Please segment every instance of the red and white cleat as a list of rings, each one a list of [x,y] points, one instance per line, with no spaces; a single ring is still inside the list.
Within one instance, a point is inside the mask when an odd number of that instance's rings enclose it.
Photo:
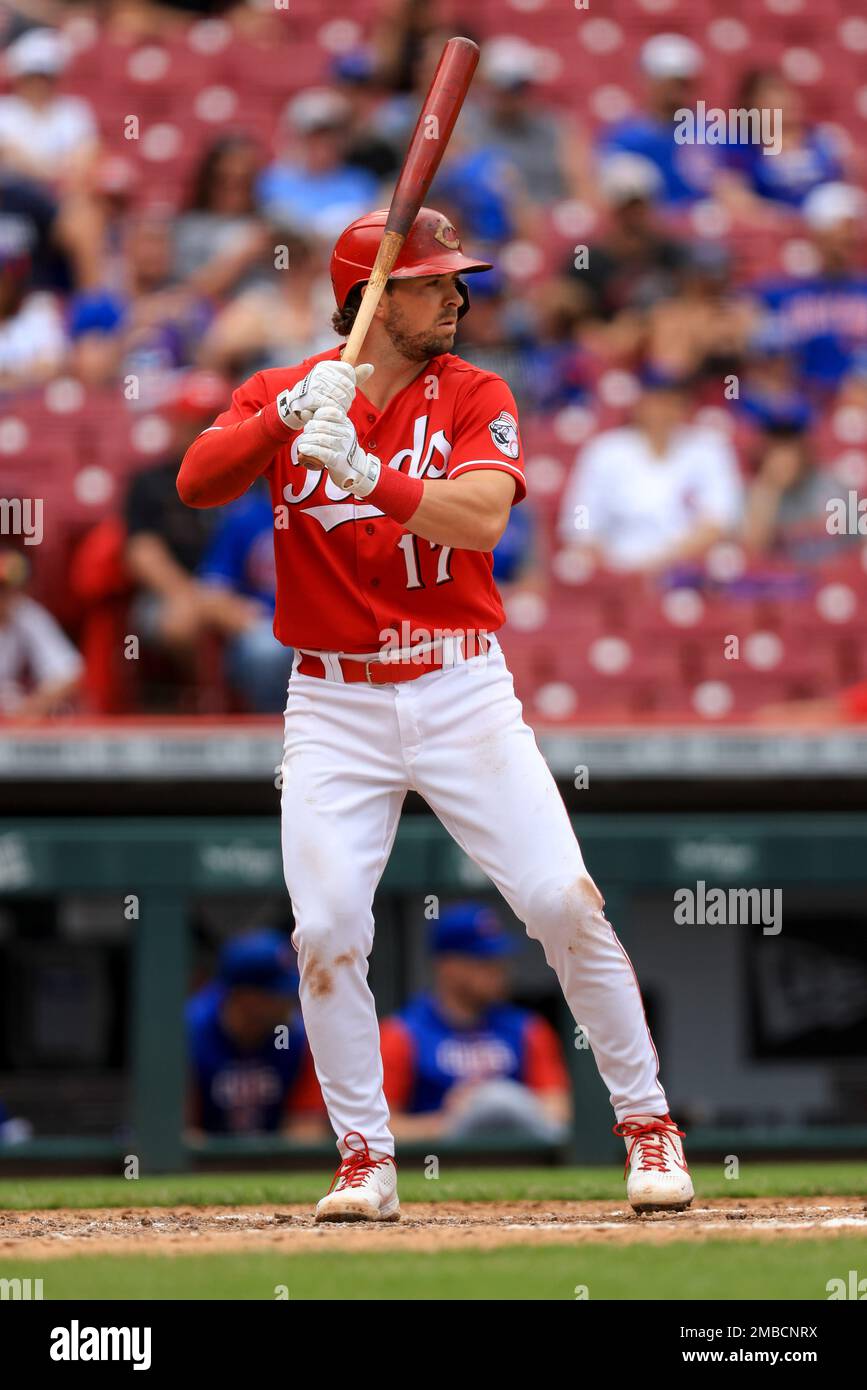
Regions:
[[[369,1152],[367,1142],[359,1132],[351,1132],[345,1136],[343,1142],[347,1152],[339,1166],[328,1192],[316,1205],[315,1222],[384,1221],[397,1221],[401,1218],[397,1188],[395,1160],[389,1156],[374,1158]]]
[[[627,1154],[624,1176],[628,1173],[627,1190],[628,1199],[635,1212],[678,1211],[686,1209],[694,1198],[694,1191],[682,1143],[685,1133],[679,1130],[669,1115],[661,1116],[637,1114],[628,1116],[613,1127],[613,1132],[625,1139]]]

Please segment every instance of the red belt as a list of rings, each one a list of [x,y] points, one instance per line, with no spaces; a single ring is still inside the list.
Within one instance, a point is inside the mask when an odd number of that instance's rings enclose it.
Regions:
[[[466,659],[462,654],[456,659],[452,644],[441,643],[437,649],[425,653],[424,648],[407,649],[392,656],[387,652],[367,658],[335,653],[317,653],[299,650],[299,662],[295,669],[299,674],[334,680],[338,679],[334,669],[338,667],[344,684],[362,682],[374,685],[398,683],[415,679],[431,671],[460,663]],[[482,655],[488,652],[491,643],[485,634],[479,634],[473,638],[476,649],[472,655]]]

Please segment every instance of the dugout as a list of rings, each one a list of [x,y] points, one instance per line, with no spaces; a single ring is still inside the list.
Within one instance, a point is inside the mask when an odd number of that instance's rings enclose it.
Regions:
[[[608,912],[639,974],[673,1112],[689,1125],[691,1156],[779,1153],[848,1154],[867,1149],[867,1089],[862,1080],[867,1041],[867,945],[863,906],[867,872],[867,814],[862,810],[864,738],[852,730],[779,739],[746,731],[608,732],[539,736],[550,763],[563,782],[588,865],[605,892]],[[212,1140],[194,1149],[183,1140],[184,1041],[182,1011],[198,956],[227,929],[286,912],[273,772],[280,755],[272,724],[206,730],[190,726],[34,733],[0,745],[0,779],[5,815],[0,821],[0,1096],[20,1114],[37,1098],[34,1139],[0,1152],[0,1166],[116,1166],[126,1153],[138,1154],[144,1171],[178,1170],[193,1165],[310,1160],[328,1149],[291,1149],[277,1139]],[[376,902],[378,936],[370,976],[381,1012],[388,1012],[424,980],[424,900],[493,890],[422,805],[408,804]],[[611,1111],[589,1051],[582,1047],[536,942],[520,956],[519,999],[546,1011],[560,1029],[575,1084],[577,1122],[569,1149],[520,1155],[551,1161],[618,1161],[623,1145],[610,1134]],[[711,887],[780,889],[783,929],[674,921],[673,894],[698,882]],[[174,788],[181,783],[202,800],[190,814],[178,814]],[[688,810],[670,810],[663,790],[667,783],[692,797]],[[591,767],[590,786],[579,792],[569,774],[578,765]],[[237,815],[237,801],[260,801],[271,813]],[[487,1158],[515,1158],[508,1145],[491,1144]],[[149,815],[138,814],[138,786],[146,786]],[[17,786],[20,814],[7,814]],[[718,810],[714,783],[726,788]],[[649,800],[654,810],[626,809]]]

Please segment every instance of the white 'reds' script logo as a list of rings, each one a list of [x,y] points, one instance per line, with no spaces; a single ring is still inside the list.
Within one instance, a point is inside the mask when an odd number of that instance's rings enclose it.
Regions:
[[[325,470],[298,468],[294,470],[301,481],[298,489],[290,482],[283,488],[283,498],[291,505],[303,504],[313,494],[324,477],[322,496],[333,500],[304,507],[305,513],[314,517],[326,532],[349,520],[382,515],[380,509],[371,504],[358,504],[346,501],[346,492],[336,484]],[[410,465],[404,470],[408,476],[435,479],[444,478],[453,447],[442,429],[436,430],[428,440],[429,417],[425,414],[414,421],[412,446],[400,449],[385,466],[398,470],[407,459]],[[292,462],[297,464],[301,436],[292,442],[291,451]]]
[[[151,1365],[151,1327],[107,1327],[81,1326],[77,1319],[73,1319],[69,1327],[59,1326],[51,1330],[50,1359],[57,1361],[132,1361],[134,1370],[149,1370]]]
[[[490,423],[489,428],[493,442],[499,451],[511,459],[517,459],[520,451],[518,439],[518,430],[516,418],[510,412],[503,411]]]

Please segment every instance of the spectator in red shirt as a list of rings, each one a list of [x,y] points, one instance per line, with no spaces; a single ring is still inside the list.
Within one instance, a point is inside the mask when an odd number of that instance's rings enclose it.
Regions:
[[[380,1025],[385,1087],[394,1133],[403,1138],[463,1137],[507,1133],[553,1141],[563,1140],[572,1119],[571,1090],[560,1043],[551,1025],[538,1014],[509,1004],[507,958],[514,948],[495,911],[479,902],[461,902],[448,909],[435,924],[431,942],[434,960],[434,986]]]

